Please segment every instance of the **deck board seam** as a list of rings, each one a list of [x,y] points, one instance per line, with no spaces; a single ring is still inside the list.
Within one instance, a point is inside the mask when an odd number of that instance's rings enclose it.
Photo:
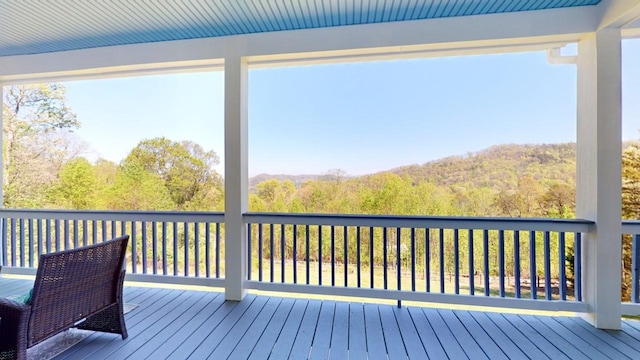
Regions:
[[[580,325],[576,324],[578,326],[583,330],[582,333],[583,334],[589,335],[590,338],[594,338],[604,343],[611,349],[628,358],[629,359],[633,359],[633,358],[621,351],[617,346],[613,346],[600,337],[601,336],[596,335],[589,331],[581,327]],[[564,323],[560,321],[554,317],[551,319],[569,331],[573,333],[577,336],[581,336],[577,334]],[[601,347],[593,345],[596,348],[602,352]],[[584,338],[584,335],[580,337]]]
[[[304,310],[301,315],[296,331],[296,338],[299,333],[304,319],[304,315],[305,315],[309,306],[310,301],[306,299],[305,303]],[[295,337],[292,343],[291,344],[291,348],[290,346],[286,359],[290,358],[295,342]]]
[[[211,358],[218,348],[222,345],[224,341],[236,328],[243,319],[246,313],[250,310],[256,310],[251,308],[255,306],[259,307],[256,314],[250,320],[249,318],[249,323],[245,327],[245,332],[251,327],[258,317],[259,313],[264,309],[268,302],[268,299],[264,299],[264,301],[259,297],[255,297],[257,298],[253,302],[238,319],[229,329],[225,335],[221,338],[219,342],[209,353],[206,357]],[[241,342],[242,337],[240,337],[229,353],[230,354],[237,346]],[[262,301],[262,303],[257,303],[257,301]]]
[[[189,330],[189,335],[192,335],[198,331],[205,324],[210,321],[210,319],[218,314],[219,311],[225,311],[222,308],[226,301],[220,301],[217,305],[214,310],[210,312],[206,318],[202,319],[199,325]],[[148,356],[147,359],[152,357],[156,353],[161,350],[166,345],[164,344],[157,349]],[[211,302],[215,301],[221,297],[220,294],[214,297]],[[171,355],[177,349],[173,349],[165,358]]]
[[[308,353],[307,354],[306,359],[308,359],[312,356],[311,355],[313,348],[313,340],[315,339],[317,331],[319,321],[322,308],[322,302],[319,309],[316,318],[316,320],[314,328],[314,333],[311,337],[311,341]]]
[[[107,357],[112,358],[117,358],[111,355],[118,352],[122,349],[120,348],[127,346],[132,343],[139,338],[147,334],[143,334],[148,331],[154,327],[158,322],[163,320],[165,317],[160,317],[156,319],[153,319],[151,323],[139,332],[133,334],[125,341],[117,345],[113,349],[109,348],[110,349],[106,351],[112,351],[107,354]],[[180,302],[178,305],[190,300],[195,294],[188,292],[183,292],[177,297],[172,300],[172,302],[180,300]],[[169,307],[171,303],[167,303],[158,310],[162,311],[162,309]],[[93,352],[87,356],[87,358],[91,357],[94,353],[100,349],[100,347]],[[183,300],[180,298],[184,296]],[[148,316],[145,320],[149,319]],[[140,323],[136,324],[140,326]]]
[[[514,324],[506,317],[501,313],[499,313],[498,316],[502,317],[504,320],[511,324],[513,328],[514,328],[524,337],[528,339],[530,338],[525,334],[522,331],[519,327]],[[541,347],[538,343],[534,341],[530,341],[531,344],[535,347],[542,353],[543,353],[549,358],[551,357],[545,353],[544,348]]]
[[[214,301],[218,299],[219,295],[215,295],[213,299],[208,299],[206,292],[202,297],[193,304],[182,313],[183,315],[193,308],[198,306],[199,310],[192,315],[189,319],[186,319],[182,325],[178,326],[170,332],[166,331],[168,337],[172,337],[176,334],[180,332],[195,318],[200,314]],[[128,359],[134,356],[138,352],[142,350],[144,346],[149,346],[149,343],[154,339],[151,339],[142,346],[137,350],[125,358]],[[151,350],[145,358],[149,357],[154,353],[157,348]],[[170,323],[173,324],[183,319],[177,318]],[[215,308],[214,313],[221,306],[222,302],[219,302],[217,307]],[[168,326],[167,327],[160,332],[167,330]],[[140,358],[136,355],[136,359]]]
[[[418,336],[424,347],[428,357],[429,357],[429,352],[425,343],[417,328],[418,326],[416,323],[414,312],[410,311],[410,309],[409,308],[407,312],[408,312],[412,322],[416,328],[416,330],[418,334]],[[419,309],[418,309],[424,318],[426,325],[424,326],[428,326],[431,330],[433,334],[436,334],[431,323],[427,320],[426,314]],[[436,335],[435,339],[438,343],[439,344],[442,351],[449,360],[449,357],[446,352],[444,346],[438,336]]]
[[[273,315],[270,320],[271,321],[277,316],[282,316],[283,318],[279,325],[280,329],[278,336],[276,336],[271,340],[267,339],[269,334],[266,330],[262,332],[260,337],[257,340],[251,351],[246,358],[255,358],[257,349],[259,351],[258,345],[263,341],[269,340],[269,343],[265,345],[265,348],[268,344],[270,347],[266,354],[267,358],[271,354],[274,347],[277,339],[280,335],[282,328],[286,323],[286,321],[292,311],[293,305],[296,302],[292,300],[284,298],[280,302]],[[286,312],[286,316],[278,312]],[[275,324],[271,324],[271,326],[275,326]]]
[[[568,344],[572,344],[578,351],[584,354],[586,358],[591,359],[593,359],[593,357],[586,353],[584,348],[577,346],[571,341],[564,336],[544,321],[541,321],[541,318],[538,318],[540,324],[550,330],[550,332],[554,333],[560,338],[564,340],[564,342]],[[596,359],[604,357],[606,357],[606,355],[587,343],[587,345],[593,348],[598,352],[600,353],[600,357],[596,358]],[[576,334],[571,333],[574,335]]]
[[[465,347],[461,344],[459,339],[455,332],[452,330],[450,324],[449,325],[447,321],[445,321],[444,317],[441,312],[441,309],[437,309],[436,313],[437,313],[441,320],[447,328],[456,342],[468,359],[470,359],[469,355],[465,349]]]
[[[287,306],[287,314],[283,321],[281,326],[279,330],[278,336],[272,341],[274,342],[270,344],[270,348],[268,352],[268,357],[270,357],[276,344],[278,339],[281,335],[285,325],[290,316],[292,311],[295,304],[294,300],[290,305],[286,305],[284,301],[280,303],[280,306],[284,305]],[[262,335],[261,337],[258,341],[254,347],[254,349],[255,349],[257,345],[262,338]],[[254,353],[253,351],[252,351],[249,357],[249,358],[253,357]],[[277,313],[277,308],[276,311]],[[263,334],[264,336],[264,331]]]
[[[238,317],[239,320],[243,316],[246,311],[252,306],[258,297],[256,296],[252,296],[244,299],[243,302],[235,302],[233,309],[228,312],[216,325],[209,333],[208,335],[204,337],[201,341],[195,348],[188,356],[188,359],[192,357],[194,352],[195,352],[204,344],[206,340],[210,338],[215,331],[224,323],[231,314],[239,308],[239,306],[244,306],[244,309],[239,310],[242,311]],[[219,346],[219,342],[215,347]],[[243,303],[246,301],[247,303]]]
[[[267,326],[264,327],[257,338],[256,342],[253,345],[249,352],[250,355],[257,344],[259,339],[267,328],[273,317],[276,314],[277,310],[281,303],[281,299],[275,300],[278,301],[273,312],[269,317],[268,321],[266,322]],[[238,342],[234,347],[229,354],[229,358],[231,358],[238,348],[238,346],[242,344],[245,337],[247,333],[245,332]],[[259,317],[259,314],[247,329],[248,330],[252,328],[256,321]],[[265,304],[265,308],[271,300],[276,298],[271,298]]]
[[[466,322],[461,319],[459,315],[463,310],[458,311],[453,312],[456,317],[461,324],[466,330],[474,340],[476,343],[482,350],[488,358],[491,358],[491,355],[487,353],[484,346],[478,342],[476,338],[469,329]],[[483,328],[479,325],[475,319],[471,317],[470,321],[473,321],[480,329],[482,331],[486,334],[489,339],[507,358],[509,357],[500,346],[496,343],[494,339],[489,336]],[[464,311],[467,313],[469,311]]]
[[[397,324],[404,343],[405,337],[402,330],[401,322],[398,318],[398,312],[401,311],[406,313],[407,317],[410,322],[410,327],[414,330],[413,332],[416,336],[419,341],[422,348],[424,354],[426,355],[427,353],[426,349],[423,343],[421,338],[419,337],[417,328],[414,322],[413,323],[413,318],[409,315],[409,311],[405,308],[406,309],[399,309],[398,311],[394,311],[394,316],[395,314]],[[409,359],[411,359],[411,355],[408,348],[405,342],[405,350]],[[409,329],[406,330],[410,331]]]
[[[622,331],[615,331],[615,335],[611,334],[608,330],[602,330],[603,338],[611,338],[625,345],[626,346],[631,348],[631,350],[638,352],[637,358],[640,358],[640,350],[636,350],[640,348],[640,340],[630,337],[626,332]],[[568,319],[577,324],[583,328],[589,331],[588,326],[591,326],[581,319],[573,317]],[[618,337],[620,337],[627,339],[626,342]],[[634,348],[632,344],[637,346]],[[631,344],[628,342],[631,341]]]
[[[89,356],[103,348],[109,343],[94,345],[100,339],[110,336],[110,334],[96,332],[84,339],[75,346],[56,356],[54,359],[58,360],[67,359],[76,359],[79,353],[90,351]],[[131,330],[135,329],[142,320],[138,321],[144,311],[133,311],[125,320],[131,337],[133,333]],[[151,299],[162,292],[161,289],[153,289],[153,288],[140,295],[144,301]],[[158,303],[157,307],[161,308],[167,305],[160,306],[161,304],[158,298],[147,307],[147,309],[154,306]],[[177,292],[169,302],[178,297],[183,291]],[[166,302],[166,295],[162,297]],[[91,347],[97,348],[92,351]],[[168,293],[173,295],[174,291]]]
[[[220,306],[216,308],[216,311],[212,312],[206,320],[202,322],[199,326],[191,331],[190,335],[191,337],[198,332],[211,321],[215,321],[212,319],[220,315],[220,318],[209,331],[205,336],[203,333],[203,337],[197,345],[201,345],[204,340],[209,336],[211,332],[215,331],[220,325],[235,309],[238,305],[238,303],[230,304],[232,303],[225,300]],[[169,358],[180,349],[180,345],[172,350],[165,358]],[[244,298],[248,301],[254,301],[254,296],[249,298]],[[225,305],[230,305],[226,308],[224,308]],[[193,351],[188,355],[190,356]]]
[[[154,329],[158,323],[165,319],[164,317],[158,319],[140,333],[138,333],[136,337],[124,343],[113,351],[107,356],[117,358],[120,358],[112,355],[123,350],[121,349],[130,346],[134,342],[133,339],[137,340],[143,333],[147,332],[151,329],[152,331],[156,331],[151,338],[146,340],[139,344],[137,348],[128,351],[129,354],[136,352],[144,347],[150,341],[156,336],[162,332],[162,330],[170,326],[193,307],[205,298],[206,298],[205,294],[200,294],[194,291],[192,294],[179,304],[179,306],[188,302],[190,303],[186,308],[182,309],[183,311],[177,316],[159,330]],[[144,334],[145,337],[150,334]],[[131,355],[127,355],[125,358],[129,357]]]
[[[505,332],[503,328],[498,324],[489,316],[484,313],[472,313],[472,315],[477,322],[480,323],[476,316],[483,317],[487,321],[492,324],[493,327],[504,337],[519,351],[527,358],[532,360],[536,360],[529,355],[526,350],[521,347],[509,334]],[[492,339],[498,334],[493,334],[494,336],[490,336]],[[501,348],[502,350],[502,345]]]
[[[542,337],[550,343],[559,351],[569,358],[573,356],[568,350],[568,348],[586,356],[578,347],[572,344],[565,341],[564,339],[554,332],[546,327],[544,323],[540,321],[537,317],[533,319],[537,326],[533,326],[532,321],[527,321],[527,319],[524,319],[523,316],[518,314],[517,316],[523,321],[531,328]],[[546,328],[550,332],[554,333],[556,338],[561,339],[565,347],[561,347],[555,344],[550,337],[541,332],[540,328]]]

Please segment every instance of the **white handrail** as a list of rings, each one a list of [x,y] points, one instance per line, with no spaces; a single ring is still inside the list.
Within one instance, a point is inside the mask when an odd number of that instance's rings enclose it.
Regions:
[[[36,219],[84,220],[123,221],[144,221],[187,222],[224,222],[224,213],[220,212],[197,212],[175,211],[123,211],[101,210],[52,210],[30,209],[0,209],[0,217],[9,218]]]
[[[538,231],[588,232],[590,227],[594,225],[593,221],[578,219],[553,219],[531,218],[503,218],[481,217],[456,217],[434,216],[377,215],[351,215],[315,214],[266,213],[245,213],[243,217],[246,223],[292,224],[301,225],[365,226],[413,228],[451,228],[474,229],[507,230]]]

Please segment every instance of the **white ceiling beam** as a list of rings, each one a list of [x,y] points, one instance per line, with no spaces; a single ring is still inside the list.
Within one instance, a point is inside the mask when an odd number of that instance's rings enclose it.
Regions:
[[[622,30],[622,34],[623,38],[627,39],[634,38],[640,38],[640,18],[625,26]]]
[[[8,83],[67,80],[194,70],[219,69],[223,58],[231,55],[244,56],[254,63],[303,62],[310,60],[321,62],[350,57],[403,56],[417,56],[423,54],[463,55],[473,53],[489,53],[510,50],[528,49],[532,45],[543,48],[548,44],[555,46],[562,43],[577,41],[586,33],[592,32],[598,24],[598,12],[595,6],[522,12],[347,26],[265,33],[187,40],[117,46],[32,55],[0,57],[0,83]]]
[[[610,27],[622,28],[632,23],[640,18],[640,1],[636,0],[602,0],[596,7],[600,13],[598,29]]]
[[[640,28],[632,28],[628,29],[623,29],[622,33],[622,37],[625,39],[635,39],[640,38]]]

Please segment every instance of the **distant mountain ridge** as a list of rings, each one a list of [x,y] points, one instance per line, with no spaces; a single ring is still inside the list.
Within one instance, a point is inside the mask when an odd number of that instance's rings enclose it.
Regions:
[[[376,174],[388,172],[411,178],[414,183],[429,182],[440,186],[471,185],[477,187],[488,187],[496,189],[505,188],[512,188],[517,185],[518,178],[529,176],[541,182],[560,182],[571,183],[575,182],[576,160],[576,143],[560,143],[558,144],[506,144],[496,145],[480,151],[458,156],[451,156],[427,162],[421,165],[413,164],[378,172]],[[328,175],[287,175],[281,174],[277,175],[261,174],[249,179],[249,183],[252,190],[260,182],[271,179],[284,180],[291,180],[298,187],[307,181],[320,179]],[[631,145],[634,141],[623,142],[623,149]],[[375,174],[352,177],[355,178],[364,178]]]
[[[298,175],[276,174],[275,175],[263,173],[249,178],[249,189],[253,192],[258,184],[264,181],[273,179],[281,181],[291,180],[297,188],[301,186],[304,182],[312,180],[316,180],[324,175],[304,175],[306,174]]]
[[[388,171],[403,176],[408,176],[415,182],[426,181],[440,186],[467,185],[472,185],[476,187],[509,188],[516,186],[519,177],[529,176],[539,181],[559,181],[571,183],[575,181],[576,159],[576,150],[575,143],[562,143],[560,144],[527,144],[523,145],[509,144],[496,145],[480,151],[462,156],[452,156],[428,162],[422,165],[412,165],[399,167]]]

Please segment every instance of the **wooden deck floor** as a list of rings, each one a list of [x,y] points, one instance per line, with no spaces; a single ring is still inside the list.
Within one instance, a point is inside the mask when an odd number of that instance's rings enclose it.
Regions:
[[[124,301],[140,305],[126,316],[129,338],[123,342],[119,336],[95,333],[54,359],[71,359],[307,359],[538,359],[640,359],[640,321],[625,321],[622,331],[598,331],[579,318],[504,314],[484,312],[457,311],[404,306],[399,309],[395,306],[248,295],[243,302],[225,302],[222,294],[213,292],[174,290],[153,288],[127,287]],[[29,281],[0,278],[0,296],[25,292],[31,286]]]

